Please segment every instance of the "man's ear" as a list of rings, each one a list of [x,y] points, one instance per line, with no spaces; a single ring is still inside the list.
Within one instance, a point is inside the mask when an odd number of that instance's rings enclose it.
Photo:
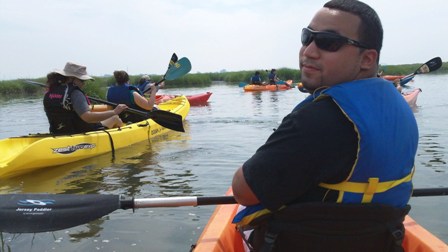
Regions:
[[[374,49],[363,49],[365,50],[361,53],[363,54],[361,61],[361,70],[368,70],[375,69],[375,72],[378,66],[377,65],[377,60],[379,56],[378,52]]]

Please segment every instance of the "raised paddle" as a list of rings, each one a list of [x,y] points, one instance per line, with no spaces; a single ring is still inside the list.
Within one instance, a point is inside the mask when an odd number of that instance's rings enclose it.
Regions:
[[[171,64],[172,61],[170,61],[170,64],[167,71],[161,80],[155,83],[155,87],[161,83],[166,80],[173,80],[181,77],[190,72],[191,68],[191,63],[188,58],[184,57],[175,62],[175,63]],[[144,89],[143,94],[149,91],[151,89],[149,88],[145,90]]]
[[[168,69],[175,64],[178,60],[178,55],[177,57],[176,53],[173,53],[168,65]]]
[[[400,85],[403,86],[408,82],[413,79],[414,76],[418,74],[422,74],[431,72],[439,69],[442,65],[442,61],[440,57],[436,57],[428,61],[422,65],[416,70],[415,69],[414,73],[407,75],[400,79]]]
[[[182,116],[177,114],[162,110],[146,111],[137,110],[137,109],[128,108],[126,111],[146,117],[151,119],[158,124],[164,127],[172,130],[181,132],[185,132],[182,120]],[[88,97],[88,99],[111,106],[116,107],[118,104],[107,101],[97,98],[92,97]],[[42,83],[29,80],[25,80],[26,83],[36,85],[47,88],[48,86]]]
[[[118,195],[110,195],[88,194],[84,195],[64,194],[6,194],[0,196],[0,232],[17,233],[31,233],[53,231],[77,226],[99,218],[112,212],[118,209],[128,209],[158,207],[171,207],[228,204],[235,204],[236,202],[233,196],[203,197],[188,196],[184,197],[146,198],[140,199],[128,198]],[[423,189],[414,189],[412,196],[439,196],[448,195],[448,188],[427,188]]]
[[[434,71],[438,69],[442,66],[442,61],[440,57],[436,57],[432,59],[423,64],[416,70],[411,74],[405,76],[400,79],[400,85],[403,86],[407,83],[414,78],[415,75],[420,74],[428,73]],[[308,91],[307,89],[303,87],[303,84],[302,87],[298,86],[299,90],[302,92],[307,93]]]

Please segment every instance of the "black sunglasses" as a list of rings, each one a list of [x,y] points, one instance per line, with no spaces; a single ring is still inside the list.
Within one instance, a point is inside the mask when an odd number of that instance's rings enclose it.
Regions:
[[[307,46],[314,40],[317,47],[323,50],[331,52],[335,52],[339,50],[343,45],[347,44],[366,49],[369,47],[359,42],[340,35],[335,33],[329,32],[320,32],[314,31],[308,28],[302,28],[301,41],[303,46]]]

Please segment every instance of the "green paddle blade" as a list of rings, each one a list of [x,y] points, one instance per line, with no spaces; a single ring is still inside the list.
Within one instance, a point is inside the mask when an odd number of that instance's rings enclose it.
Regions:
[[[80,225],[99,218],[120,208],[120,200],[118,195],[75,195],[53,194],[11,194],[7,195],[0,195],[0,231],[11,233],[30,233],[51,231],[63,229]]]
[[[188,58],[184,57],[180,59],[174,64],[174,65],[170,67],[166,73],[165,78],[165,80],[173,80],[181,77],[190,72],[191,68],[191,64]]]

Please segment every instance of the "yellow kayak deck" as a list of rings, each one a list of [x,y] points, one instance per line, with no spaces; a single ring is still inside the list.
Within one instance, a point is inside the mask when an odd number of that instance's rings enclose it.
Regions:
[[[193,252],[245,252],[241,236],[232,223],[233,218],[238,208],[238,204],[233,204],[229,205],[218,205],[215,210],[199,238]],[[421,226],[410,217],[406,216],[404,223],[405,229],[405,237],[403,243],[403,247],[406,252],[448,252],[448,245]],[[232,195],[231,188],[225,195]]]
[[[88,132],[80,134],[53,136],[49,134],[31,134],[27,136],[13,137],[0,140],[0,149],[2,154],[0,157],[0,177],[11,177],[42,168],[60,165],[96,156],[146,140],[170,130],[161,126],[149,119],[139,122],[127,125],[123,127],[97,131]],[[181,115],[184,121],[190,109],[189,102],[185,96],[181,96],[166,102],[158,105],[159,109]]]

